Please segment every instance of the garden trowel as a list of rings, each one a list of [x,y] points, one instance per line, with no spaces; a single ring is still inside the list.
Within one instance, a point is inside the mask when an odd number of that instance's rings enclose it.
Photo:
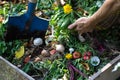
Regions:
[[[36,15],[34,14],[37,1],[38,0],[29,0],[28,5],[28,10],[23,15],[17,16],[10,16],[7,23],[8,27],[7,25],[7,31],[5,36],[5,40],[8,41],[12,39],[18,39],[18,35],[19,36],[23,34],[24,35],[31,37],[34,35],[32,34],[36,32],[35,31],[39,33],[40,36],[39,37],[45,37],[43,36],[48,28],[49,21],[47,19],[36,17],[38,16],[34,16]],[[28,34],[29,32],[30,34],[30,35]],[[20,37],[24,38],[22,36]],[[16,35],[17,35],[17,36],[13,36]],[[44,33],[44,34],[42,33],[45,32]]]

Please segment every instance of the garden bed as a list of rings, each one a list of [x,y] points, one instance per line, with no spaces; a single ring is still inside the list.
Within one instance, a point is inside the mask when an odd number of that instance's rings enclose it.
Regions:
[[[0,55],[0,66],[1,64],[0,69],[0,78],[3,80],[14,80],[12,79],[19,80],[17,79],[22,80],[36,80],[34,79],[30,76],[15,66],[8,61],[2,57]],[[90,76],[88,80],[116,80],[119,76],[120,78],[119,73],[120,75],[120,69],[116,70],[118,71],[112,72],[112,71],[117,63],[120,62],[120,55],[118,56],[111,61],[107,64],[100,70],[91,76]]]
[[[11,13],[9,13],[9,15],[17,15],[22,14],[27,11],[26,10],[26,4],[16,4],[2,3],[2,7],[3,7],[0,12],[1,19],[0,22],[1,27],[0,28],[0,57],[1,61],[0,59],[1,68],[2,68],[0,72],[1,72],[0,77],[6,78],[6,75],[12,74],[10,76],[11,79],[15,75],[14,73],[18,74],[18,76],[15,76],[15,79],[19,78],[20,80],[25,79],[32,80],[33,78],[36,80],[60,80],[64,78],[64,80],[95,80],[111,80],[115,79],[119,77],[120,71],[116,70],[115,72],[111,72],[114,66],[119,62],[120,62],[120,40],[119,33],[120,29],[119,25],[116,24],[116,25],[109,28],[105,28],[97,27],[96,30],[91,33],[87,33],[82,35],[82,36],[75,31],[73,30],[68,30],[68,26],[80,17],[86,16],[86,17],[91,15],[101,6],[102,2],[103,1],[85,1],[77,0],[69,0],[62,4],[59,2],[54,2],[54,0],[52,0],[47,3],[46,4],[46,0],[39,0],[37,6],[35,15],[37,15],[37,17],[43,17],[49,19],[50,19],[47,31],[46,31],[45,35],[35,37],[35,36],[28,39],[22,39],[7,41],[6,40],[4,35],[6,34],[6,24],[9,16],[8,16],[9,9],[11,10]],[[9,6],[12,6],[13,10],[12,11]],[[101,27],[105,26],[107,25],[101,25],[103,26]],[[13,36],[14,34],[9,37]],[[115,75],[113,76],[110,75]]]

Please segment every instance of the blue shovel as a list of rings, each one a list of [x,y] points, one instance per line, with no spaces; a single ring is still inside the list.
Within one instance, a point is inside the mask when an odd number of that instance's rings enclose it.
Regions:
[[[13,16],[9,17],[7,24],[8,25],[7,27],[7,31],[5,36],[5,40],[8,41],[10,41],[16,39],[21,39],[35,37],[39,37],[44,38],[46,30],[47,30],[49,23],[49,21],[47,19],[39,18],[34,14],[37,0],[29,0],[28,7],[28,8],[27,12],[20,16]]]

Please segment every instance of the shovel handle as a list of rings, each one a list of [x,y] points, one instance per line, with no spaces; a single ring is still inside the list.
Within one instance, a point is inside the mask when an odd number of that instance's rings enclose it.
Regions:
[[[36,6],[37,0],[29,0],[28,7],[27,14],[29,17],[34,14],[34,13]]]
[[[32,3],[37,3],[37,0],[27,0]]]

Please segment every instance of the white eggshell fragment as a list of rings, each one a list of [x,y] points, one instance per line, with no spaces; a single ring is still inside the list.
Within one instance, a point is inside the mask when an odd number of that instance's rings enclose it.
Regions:
[[[35,38],[33,42],[34,45],[37,46],[38,46],[43,44],[43,40],[40,38]]]
[[[81,42],[85,42],[85,38],[79,34],[78,38]]]
[[[57,44],[56,46],[55,44],[56,50],[56,51],[60,52],[64,52],[65,48],[62,44]]]

